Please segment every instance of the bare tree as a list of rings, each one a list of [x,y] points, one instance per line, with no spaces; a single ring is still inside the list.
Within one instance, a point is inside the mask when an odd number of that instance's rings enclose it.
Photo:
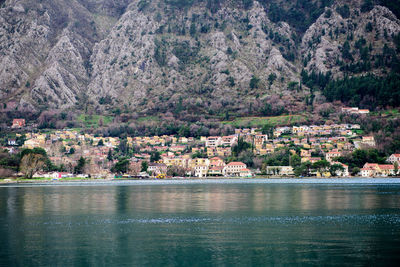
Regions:
[[[181,177],[185,176],[186,172],[187,171],[183,168],[179,166],[168,166],[167,175],[177,177],[177,176],[181,176]]]
[[[31,179],[36,172],[42,169],[45,165],[46,158],[43,155],[39,154],[30,153],[25,155],[22,157],[20,165],[20,171],[24,173],[25,177]]]
[[[141,161],[137,162],[130,162],[128,172],[129,174],[134,176],[138,175],[141,170]]]

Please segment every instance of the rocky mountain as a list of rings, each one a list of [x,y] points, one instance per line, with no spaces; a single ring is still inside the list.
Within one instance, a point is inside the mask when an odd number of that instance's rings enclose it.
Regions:
[[[216,115],[231,112],[242,114],[258,113],[265,109],[264,102],[274,104],[272,109],[264,112],[274,114],[284,109],[290,113],[306,109],[304,99],[310,95],[318,100],[318,94],[313,87],[316,82],[302,83],[313,74],[333,79],[370,74],[383,77],[396,69],[399,42],[400,22],[396,15],[399,9],[398,1],[299,0],[295,1],[273,0],[100,0],[0,0],[0,100],[2,111],[17,110],[71,109],[78,110],[90,108],[98,112],[138,113],[155,114],[170,111],[175,113]]]

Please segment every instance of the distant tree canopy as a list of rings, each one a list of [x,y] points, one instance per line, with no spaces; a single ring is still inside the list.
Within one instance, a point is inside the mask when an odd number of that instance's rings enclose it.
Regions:
[[[245,151],[251,148],[251,144],[244,141],[245,140],[241,137],[239,137],[238,140],[237,144],[233,146],[232,151],[232,155],[235,157],[237,157],[240,153]]]
[[[342,80],[332,81],[327,85],[323,91],[323,93],[329,101],[339,100],[344,103],[348,103],[355,106],[360,106],[360,104],[363,100],[368,103],[369,107],[374,107],[379,106],[383,107],[388,106],[396,107],[400,106],[400,74],[393,73],[384,78],[378,77],[371,75],[358,77],[346,78]]]
[[[330,172],[333,176],[337,176],[339,172],[343,172],[344,171],[344,167],[340,164],[334,164],[330,166]]]
[[[370,74],[365,76],[353,77],[346,76],[344,79],[332,80],[330,71],[326,74],[312,72],[310,75],[304,69],[301,74],[303,84],[312,89],[320,89],[328,101],[332,101],[339,100],[344,103],[351,105],[373,109],[377,107],[384,107],[388,106],[395,107],[400,107],[400,80],[400,73],[392,72],[385,77],[380,77]]]
[[[293,27],[299,32],[305,32],[310,25],[324,12],[325,8],[331,6],[333,2],[332,0],[307,0],[287,1],[284,6],[281,2],[276,1],[264,0],[257,0],[269,8],[269,18],[274,22],[285,21]]]
[[[129,160],[126,158],[121,158],[111,169],[111,170],[113,173],[117,173],[121,174],[126,173],[128,172],[129,164]]]
[[[309,74],[304,70],[303,69],[301,73],[302,83],[305,85],[310,88],[312,88],[316,87],[316,89],[323,88],[325,88],[328,83],[330,82],[331,78],[331,72],[327,72],[326,74],[320,73],[322,72],[317,73],[313,71],[311,74]]]
[[[0,151],[0,168],[8,169],[14,171],[18,171],[19,166],[20,158],[19,156],[14,154],[15,155],[10,154],[7,150],[2,151],[1,149]]]
[[[337,7],[336,10],[343,18],[349,18],[350,16],[350,9],[348,5],[346,3],[345,5]]]
[[[87,162],[87,160],[85,158],[81,157],[80,158],[78,161],[77,166],[75,166],[74,171],[75,174],[82,174],[84,171],[85,166]]]
[[[160,160],[161,159],[160,152],[156,151],[154,151],[153,153],[152,151],[150,158],[150,162],[155,162]]]
[[[352,153],[338,158],[338,161],[343,163],[349,166],[350,170],[356,167],[358,168],[362,168],[365,163],[375,163],[384,164],[386,160],[386,159],[385,155],[384,155],[375,149],[363,150],[357,149],[359,150],[356,150]]]
[[[181,9],[183,8],[192,6],[192,4],[196,1],[192,0],[165,0],[166,3],[171,6],[174,7]]]
[[[277,75],[275,73],[271,73],[268,77],[269,86],[270,85],[272,85],[277,78]]]
[[[270,154],[265,157],[264,164],[266,164],[266,166],[289,166],[290,158],[290,153],[288,149],[284,149],[276,151],[274,153]]]
[[[183,65],[191,63],[197,56],[199,49],[198,47],[191,47],[190,43],[187,41],[183,41],[185,42],[178,42],[174,44],[172,52],[180,61],[181,64]]]
[[[374,5],[373,1],[371,0],[364,0],[362,5],[361,8],[361,12],[366,13],[364,12],[368,12],[373,9]]]
[[[260,84],[260,80],[257,76],[253,75],[250,81],[250,84],[249,85],[251,89],[254,89],[259,88]]]
[[[148,170],[148,167],[149,165],[147,161],[142,161],[141,166],[141,171],[144,172]]]
[[[109,149],[107,157],[107,160],[112,161],[113,160],[113,156],[112,149]]]

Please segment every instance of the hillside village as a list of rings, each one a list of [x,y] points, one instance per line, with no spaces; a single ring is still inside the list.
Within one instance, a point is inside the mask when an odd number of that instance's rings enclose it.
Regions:
[[[199,138],[170,136],[166,135],[129,137],[122,139],[115,137],[105,137],[82,133],[75,130],[59,130],[51,132],[31,132],[24,135],[16,133],[16,138],[24,142],[7,139],[7,145],[1,148],[14,154],[23,149],[43,148],[51,162],[58,167],[58,171],[37,171],[32,177],[47,177],[58,178],[79,176],[84,177],[108,178],[119,177],[161,178],[170,177],[251,177],[263,175],[274,176],[317,176],[321,177],[342,176],[347,177],[352,175],[365,177],[384,176],[393,176],[398,174],[400,154],[393,154],[387,160],[387,164],[369,162],[359,169],[349,169],[348,165],[338,161],[341,156],[349,155],[359,149],[375,148],[374,136],[360,136],[360,124],[333,124],[331,125],[321,125],[282,127],[272,128],[267,134],[258,128],[235,129],[233,135],[223,136],[203,136]],[[262,161],[263,158],[283,151],[288,151],[288,164],[281,165],[279,160],[274,162]],[[21,127],[25,123],[20,120],[14,120],[13,127]],[[77,171],[76,166],[81,159],[85,165]]]

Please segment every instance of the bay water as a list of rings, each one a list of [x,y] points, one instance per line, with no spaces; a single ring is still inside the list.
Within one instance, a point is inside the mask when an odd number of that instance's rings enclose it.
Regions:
[[[259,266],[282,265],[335,265],[339,266],[394,265],[400,262],[400,183],[382,180],[377,182],[363,183],[353,180],[347,181],[315,183],[257,182],[242,180],[231,182],[227,180],[218,182],[203,181],[191,182],[178,181],[166,182],[115,182],[100,184],[61,183],[37,185],[0,186],[0,266]]]

